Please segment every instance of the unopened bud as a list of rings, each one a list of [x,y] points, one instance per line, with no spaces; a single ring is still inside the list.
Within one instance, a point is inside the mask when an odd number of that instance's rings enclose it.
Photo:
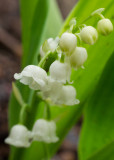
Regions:
[[[77,39],[75,35],[71,33],[66,33],[68,32],[62,34],[64,35],[61,36],[59,44],[62,51],[65,52],[66,52],[67,55],[71,55],[77,44]]]
[[[54,38],[56,39],[50,38],[44,42],[42,46],[40,48],[40,53],[41,57],[44,57],[45,55],[48,51],[53,52],[57,49],[58,44],[59,40],[59,37]]]
[[[83,41],[88,44],[91,45],[92,45],[96,42],[98,38],[98,34],[96,29],[94,27],[90,26],[87,26],[85,27],[81,30],[80,34],[82,41]]]
[[[76,47],[76,48],[73,53],[70,57],[70,61],[71,65],[73,68],[78,69],[79,67],[83,66],[84,63],[87,59],[87,52],[85,48],[81,47]]]
[[[105,36],[107,36],[109,34],[113,31],[113,26],[112,22],[108,19],[102,19],[98,22],[97,27],[97,28],[99,32],[100,33]]]

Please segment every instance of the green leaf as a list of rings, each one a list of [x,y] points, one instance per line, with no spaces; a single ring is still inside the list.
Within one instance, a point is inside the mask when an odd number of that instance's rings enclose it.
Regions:
[[[56,0],[47,0],[51,2],[50,3],[48,17],[45,27],[44,36],[42,42],[43,43],[46,39],[51,37],[54,38],[57,36],[62,26],[63,21],[61,15],[59,8],[58,8]]]
[[[20,105],[21,106],[23,106],[25,103],[23,99],[19,90],[15,84],[16,83],[12,83],[12,89],[16,99]]]
[[[27,0],[21,0],[21,7],[22,27],[22,33],[23,47],[22,68],[27,65],[36,63],[37,57],[39,53],[38,49],[45,39],[51,37],[55,37],[58,33],[62,24],[62,20],[59,9],[58,8],[55,0],[38,0],[30,1],[32,0],[25,1]],[[13,93],[12,94],[10,99],[9,108],[9,128],[18,123],[19,121],[20,106],[17,101]],[[19,82],[17,82],[16,85],[19,89],[24,101],[30,103],[31,99],[33,93],[32,92],[28,87],[23,85]],[[15,155],[17,160],[19,159],[20,160],[21,152],[22,154],[23,150],[14,148],[16,147],[11,147],[10,160],[11,160],[15,159]],[[31,115],[27,118],[31,117],[30,124],[28,124],[30,128],[32,128],[31,127],[36,115],[32,112]],[[35,109],[34,107],[35,114],[37,114],[37,110],[38,100],[36,100],[36,104]],[[33,48],[32,52],[30,50]],[[36,59],[34,62],[35,57]]]
[[[22,27],[23,50],[24,52],[22,60],[22,68],[29,64],[33,63],[34,58],[38,48],[41,42],[40,43],[43,34],[43,30],[46,22],[46,18],[48,14],[48,4],[49,4],[47,0],[41,1],[42,0],[36,0],[32,2],[30,1],[32,0],[26,1],[22,0],[21,3]],[[45,1],[45,3],[43,2]]]
[[[84,122],[82,131],[81,135],[80,146],[79,154],[80,152],[80,159],[83,160],[87,160],[88,156],[89,157],[96,152],[97,152],[107,144],[112,141],[114,140],[114,128],[112,125],[114,122],[114,74],[111,73],[113,73],[114,63],[114,53],[113,53],[106,65],[103,72],[99,82],[94,93],[90,96],[90,99],[86,106],[84,117]],[[104,160],[106,159],[105,157]]]
[[[62,19],[59,11],[56,4],[55,0],[51,1],[52,0],[45,1],[47,3],[44,3],[44,1],[40,0],[36,0],[33,2],[29,0],[29,1],[22,0],[21,3],[21,8],[22,26],[22,30],[23,48],[22,67],[22,68],[26,65],[30,64],[34,64],[33,59],[35,58],[31,58],[29,57],[34,57],[36,58],[35,62],[37,60],[37,56],[39,52],[34,49],[37,48],[38,48],[45,39],[48,38],[49,34],[48,36],[49,33],[51,37],[55,37],[58,33],[62,24]],[[9,125],[10,127],[18,123],[19,116],[20,110],[20,106],[17,101],[15,97],[12,92],[12,94],[10,99],[9,108]],[[29,86],[25,86],[19,82],[16,83],[16,84],[20,91],[24,100],[24,101],[29,103],[31,99],[32,93],[30,93],[31,90],[27,87]],[[37,45],[35,47],[30,53],[30,50],[29,49],[33,47],[33,45]],[[40,11],[40,13],[38,8],[42,9],[42,11]],[[39,33],[40,31],[40,35],[36,35]],[[51,28],[55,28],[53,29],[51,31]],[[30,40],[30,36],[32,37]],[[48,1],[49,4],[47,4]],[[41,23],[45,22],[44,23],[44,24]],[[43,26],[40,25],[42,24]],[[43,28],[44,30],[41,29]],[[38,37],[39,39],[36,38]],[[32,41],[31,43],[29,42]],[[26,6],[27,4],[27,8]],[[42,13],[43,11],[43,15]],[[44,14],[45,12],[45,16]],[[56,20],[55,18],[56,16]],[[45,27],[44,25],[45,23]],[[34,29],[33,27],[34,25]]]
[[[25,0],[21,0],[21,8],[22,26],[22,33],[23,47],[23,51],[24,53],[22,59],[22,68],[29,64],[36,64],[38,63],[37,58],[39,51],[39,49],[41,45],[45,39],[51,37],[55,37],[58,33],[60,29],[62,23],[62,19],[60,13],[56,4],[55,0],[51,1],[52,0],[34,0],[33,2],[30,0],[26,2]]]
[[[114,160],[114,141],[112,142],[103,148],[98,152],[87,160]]]
[[[46,19],[48,12],[48,8],[49,8],[47,0],[45,0],[45,2],[44,4],[42,0],[35,0],[33,3],[31,0],[27,1],[26,0],[22,0],[21,3],[21,8],[22,26],[22,32],[23,48],[22,67],[22,69],[25,65],[30,64],[32,64],[35,56],[37,54],[36,50],[40,43],[41,39],[43,35],[43,30]],[[10,127],[13,125],[18,123],[20,110],[20,106],[17,101],[13,93],[12,94],[10,99],[9,110],[9,125]],[[16,85],[19,89],[25,103],[29,102],[31,94],[30,93],[30,89],[26,86],[18,82],[17,81]]]

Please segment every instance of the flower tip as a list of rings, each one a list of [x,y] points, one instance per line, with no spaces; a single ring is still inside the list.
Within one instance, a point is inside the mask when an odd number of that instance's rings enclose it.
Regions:
[[[80,100],[76,99],[75,104],[79,104],[80,102]]]
[[[20,80],[20,74],[16,73],[14,75],[14,79],[18,80],[19,78]]]

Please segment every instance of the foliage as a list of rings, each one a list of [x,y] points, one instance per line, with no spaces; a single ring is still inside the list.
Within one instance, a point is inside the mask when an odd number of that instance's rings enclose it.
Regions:
[[[62,141],[69,130],[77,121],[84,111],[84,122],[82,130],[79,151],[79,158],[82,160],[89,160],[93,159],[104,160],[110,155],[110,160],[112,160],[114,146],[112,142],[114,137],[113,135],[114,129],[111,124],[112,124],[114,120],[113,97],[114,91],[113,83],[114,79],[113,72],[113,61],[114,57],[113,55],[114,47],[113,43],[114,39],[114,32],[106,37],[100,36],[96,44],[92,46],[85,45],[88,51],[88,59],[85,65],[85,70],[81,69],[77,71],[73,71],[72,78],[78,94],[78,98],[81,102],[78,106],[59,108],[56,106],[51,106],[51,114],[53,119],[60,117],[57,123],[57,134],[60,138],[59,142],[55,144],[47,145],[49,150],[50,156],[53,156],[62,142]],[[29,64],[36,64],[40,46],[44,40],[47,36],[53,37],[57,36],[62,22],[60,14],[54,0],[42,0],[28,1],[22,0],[21,3],[22,28],[23,32],[23,49],[22,68]],[[104,1],[102,0],[97,0],[93,1],[89,0],[80,0],[74,8],[69,16],[65,22],[63,27],[61,30],[60,35],[67,30],[68,25],[70,21],[73,17],[77,17],[77,23],[79,24],[83,23],[90,24],[96,27],[97,18],[92,18],[85,20],[93,11],[99,8],[107,8],[104,12],[104,16],[110,18],[114,25],[114,21],[113,8],[114,10],[113,0]],[[25,160],[25,159],[29,160],[33,159],[35,160],[40,159],[42,160],[45,156],[44,148],[42,143],[38,142],[34,142],[29,149],[17,149],[13,148],[11,153],[10,160],[17,159]],[[13,94],[12,94],[10,102],[9,113],[10,127],[17,123],[18,124],[20,107]],[[25,122],[28,127],[31,128],[34,120],[42,117],[43,109],[44,109],[43,104],[36,100],[34,104],[34,109],[36,110],[35,115],[31,113],[32,114],[28,116],[33,120]],[[26,87],[17,83],[17,85],[22,94],[24,101],[30,104],[33,93]],[[106,152],[104,157],[103,153],[104,150]],[[98,158],[101,156],[101,159]]]

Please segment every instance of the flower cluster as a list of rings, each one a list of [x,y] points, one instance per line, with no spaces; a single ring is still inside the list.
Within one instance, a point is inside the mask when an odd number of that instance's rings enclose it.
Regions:
[[[9,137],[5,139],[5,142],[8,144],[18,147],[29,147],[33,141],[36,141],[50,143],[54,143],[58,141],[59,139],[56,135],[56,125],[54,121],[47,121],[43,119],[40,119],[36,121],[33,127],[32,131],[30,131],[23,125],[21,125],[19,124],[12,127]]]
[[[73,18],[70,23],[69,30],[61,35],[61,37],[57,37],[56,39],[50,38],[44,42],[40,49],[40,54],[42,58],[46,56],[47,53],[53,53],[56,51],[58,54],[58,59],[57,59],[50,65],[49,70],[49,75],[47,75],[46,71],[39,66],[30,65],[24,68],[22,72],[18,74],[16,73],[14,76],[15,79],[20,80],[20,82],[26,85],[29,85],[30,88],[34,90],[40,90],[40,94],[42,95],[43,100],[49,100],[55,104],[64,105],[74,105],[79,103],[79,100],[76,99],[76,92],[75,88],[71,85],[70,81],[71,71],[72,68],[77,69],[81,67],[84,68],[83,65],[87,58],[88,57],[86,48],[85,48],[81,46],[77,46],[77,34],[80,38],[80,42],[81,41],[87,44],[92,45],[97,41],[98,37],[98,32],[104,35],[107,35],[112,32],[113,28],[113,26],[110,20],[105,18],[104,17],[101,13],[104,9],[101,8],[93,12],[92,15],[99,14],[102,19],[98,21],[97,28],[96,30],[93,26],[88,26],[84,25],[78,34],[74,33],[73,32],[73,28],[76,24],[76,20]]]
[[[76,20],[74,19],[70,22],[69,26],[69,30],[65,32],[59,37],[55,38],[57,39],[50,38],[44,42],[40,49],[41,63],[40,61],[39,66],[31,65],[26,66],[21,73],[14,75],[14,78],[24,84],[30,86],[28,87],[39,92],[37,93],[43,98],[41,99],[50,102],[57,105],[67,105],[71,106],[79,103],[79,101],[76,97],[76,89],[72,85],[70,80],[72,68],[76,70],[80,68],[84,68],[83,66],[88,56],[86,48],[77,44],[78,40],[87,44],[92,45],[97,41],[98,37],[98,32],[105,36],[109,34],[113,31],[113,26],[110,20],[105,18],[101,13],[103,10],[102,8],[95,11],[91,14],[92,16],[97,15],[101,17],[97,24],[97,30],[92,26],[82,25],[85,26],[77,30],[81,32],[77,33],[72,29],[76,28]],[[18,147],[29,147],[32,141],[39,141],[49,143],[53,143],[58,141],[60,139],[56,135],[56,125],[54,121],[48,121],[40,119],[35,122],[32,131],[28,131],[26,127],[22,125],[15,125],[11,130],[9,137],[5,141],[6,143],[11,144]],[[46,59],[48,58],[49,54],[53,53],[57,52],[57,58],[49,66],[49,74],[44,70],[41,62],[45,63]]]

